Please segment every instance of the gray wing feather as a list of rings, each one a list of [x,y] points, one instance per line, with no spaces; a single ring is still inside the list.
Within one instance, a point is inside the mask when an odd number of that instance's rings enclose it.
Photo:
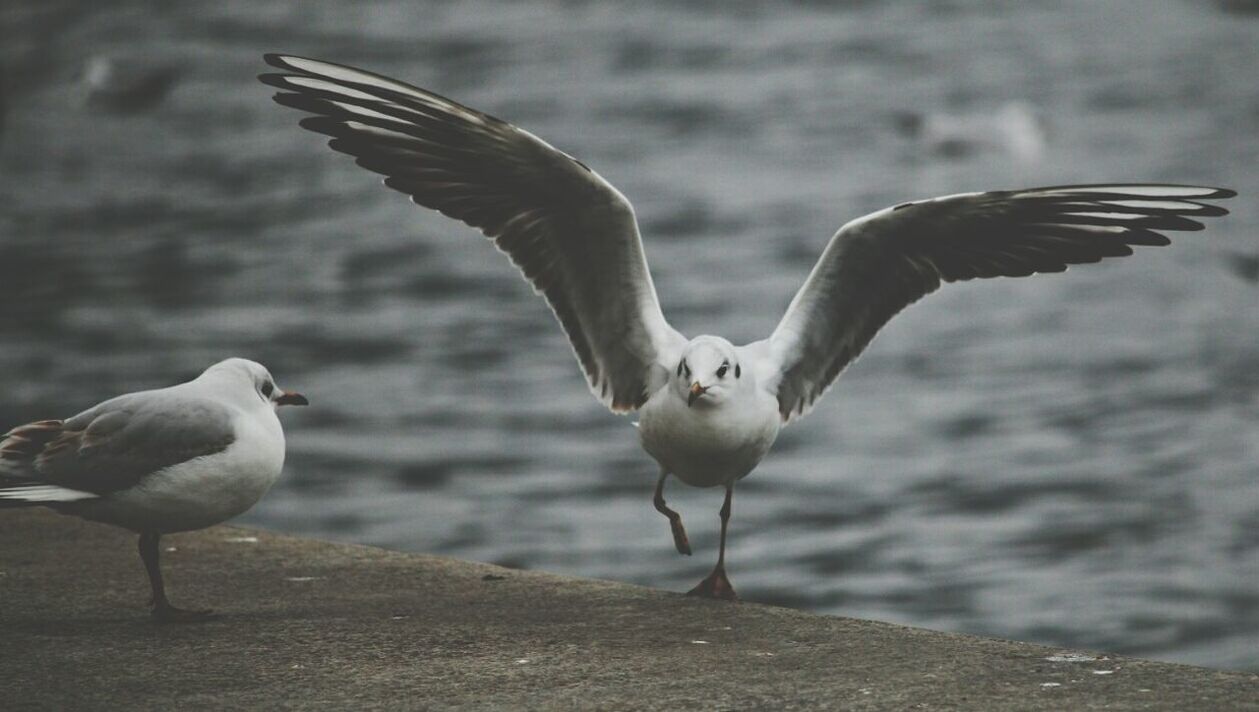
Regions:
[[[619,192],[589,168],[531,134],[501,120],[413,86],[350,67],[298,57],[266,55],[267,63],[295,74],[263,74],[260,80],[283,91],[274,97],[278,103],[314,114],[299,122],[304,128],[331,136],[330,147],[356,157],[358,165],[385,176],[385,185],[410,195],[414,202],[478,228],[507,254],[538,293],[543,294],[568,337],[593,394],[615,412],[639,408],[686,340],[666,322],[658,303],[631,206]]]
[[[63,421],[42,421],[15,428],[0,438],[0,464],[6,477],[98,494],[105,494],[136,485],[146,476],[167,467],[225,450],[235,439],[231,411],[219,403],[205,399],[175,395],[167,391],[150,391],[119,396]]]
[[[1225,209],[1198,201],[1234,197],[1232,190],[1204,187],[1156,184],[1058,186],[1024,190],[965,194],[900,205],[845,224],[833,237],[770,339],[752,345],[769,352],[782,419],[803,415],[895,314],[946,282],[1002,276],[1017,277],[1043,272],[1063,272],[1072,264],[1097,262],[1107,257],[1131,255],[1133,245],[1162,246],[1170,241],[1158,231],[1199,230],[1204,226],[1194,219],[1226,215]]]

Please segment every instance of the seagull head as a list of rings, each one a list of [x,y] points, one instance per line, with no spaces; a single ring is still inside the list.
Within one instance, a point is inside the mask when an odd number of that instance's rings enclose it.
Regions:
[[[274,408],[287,405],[304,406],[309,403],[305,396],[294,391],[283,390],[278,387],[269,371],[261,364],[244,358],[230,358],[210,366],[198,379],[225,382],[230,386],[224,391],[233,394],[241,394],[246,403],[260,403]]]
[[[700,336],[689,342],[683,351],[675,370],[672,386],[675,392],[687,402],[688,407],[709,406],[716,405],[739,387],[745,375],[737,357],[734,346],[724,339],[713,336]]]

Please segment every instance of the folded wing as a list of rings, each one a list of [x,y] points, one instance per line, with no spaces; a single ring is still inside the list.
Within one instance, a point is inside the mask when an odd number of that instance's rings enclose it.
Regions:
[[[139,484],[146,476],[170,466],[223,451],[235,440],[231,410],[213,401],[194,398],[152,397],[153,391],[117,397],[66,420],[46,420],[19,426],[0,437],[0,499],[19,499],[29,501],[66,501],[104,495]]]
[[[632,208],[619,192],[590,169],[536,137],[501,120],[410,85],[353,68],[293,56],[266,55],[266,62],[291,74],[263,74],[260,80],[283,91],[274,97],[278,103],[315,114],[300,121],[304,128],[331,136],[330,147],[356,157],[358,165],[385,176],[385,185],[410,195],[414,202],[482,230],[521,270],[527,280],[545,297],[566,333],[596,397],[616,412],[635,409],[644,402],[654,381],[663,377],[685,340],[664,320],[647,266]]]
[[[1204,226],[1197,219],[1228,214],[1223,208],[1199,201],[1234,197],[1234,191],[1207,187],[1143,184],[1065,186],[956,195],[900,205],[851,221],[835,234],[771,337],[755,345],[768,352],[783,420],[806,413],[846,366],[858,356],[884,324],[905,307],[938,288],[942,282],[1065,271],[1068,266],[1132,254],[1132,245],[1162,246],[1170,242],[1160,231],[1199,230]]]

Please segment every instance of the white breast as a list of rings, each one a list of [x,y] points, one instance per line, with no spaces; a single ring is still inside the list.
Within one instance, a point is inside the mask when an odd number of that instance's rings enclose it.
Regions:
[[[266,493],[278,478],[283,466],[285,447],[283,433],[274,412],[268,408],[263,412],[242,413],[234,423],[236,440],[224,451],[190,460],[150,474],[133,487],[84,504],[76,513],[86,518],[102,521],[138,531],[153,531],[168,533],[204,528],[224,521],[247,511]]]
[[[776,399],[757,388],[741,398],[708,407],[691,407],[668,388],[662,388],[654,394],[643,407],[638,429],[643,447],[667,471],[693,487],[710,487],[731,483],[749,474],[769,450],[776,438],[780,425]]]

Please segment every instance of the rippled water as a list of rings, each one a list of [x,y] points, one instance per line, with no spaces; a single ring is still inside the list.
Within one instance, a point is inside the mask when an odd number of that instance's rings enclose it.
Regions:
[[[256,357],[316,405],[286,416],[290,447],[286,478],[246,521],[286,531],[684,590],[707,571],[715,557],[719,492],[672,486],[669,499],[686,517],[698,555],[678,558],[650,498],[656,472],[626,419],[608,414],[589,396],[558,327],[502,257],[469,229],[415,208],[301,129],[255,80],[262,51],[290,51],[363,65],[417,83],[514,121],[580,157],[634,200],[667,316],[684,332],[753,340],[770,331],[832,231],[846,219],[903,200],[974,189],[1113,180],[1201,182],[1238,188],[1232,215],[1163,249],[1057,276],[951,286],[897,317],[810,417],[784,431],[773,453],[736,493],[730,575],[745,598],[828,612],[1226,667],[1259,668],[1259,292],[1243,265],[1258,252],[1259,22],[1243,2],[1028,2],[956,1],[819,4],[676,3],[392,2],[361,11],[348,3],[146,3],[8,2],[0,10],[4,117],[0,153],[0,426],[73,412],[115,392],[174,383],[226,354]]]

